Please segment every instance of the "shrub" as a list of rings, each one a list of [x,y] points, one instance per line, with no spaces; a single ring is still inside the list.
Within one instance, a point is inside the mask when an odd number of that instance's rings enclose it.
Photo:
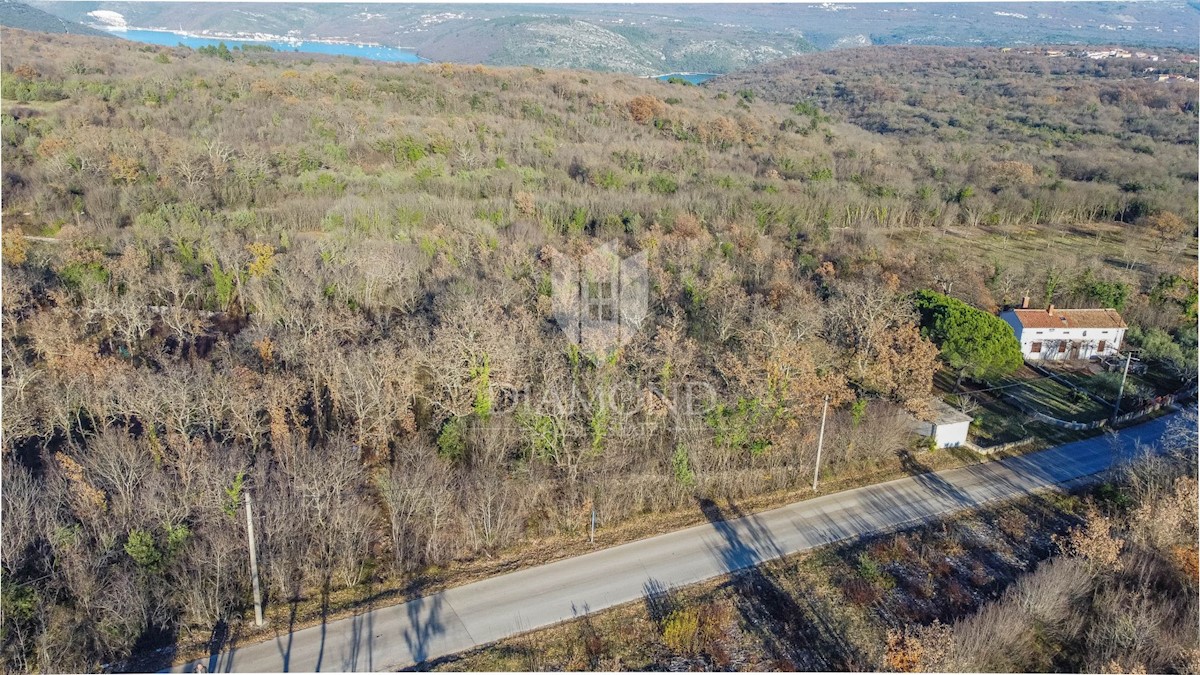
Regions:
[[[619,189],[624,185],[619,173],[612,169],[606,169],[596,174],[593,181],[595,185],[607,189]]]
[[[646,124],[662,114],[666,109],[665,103],[653,96],[643,95],[631,99],[627,104],[627,108],[633,120],[641,124]]]
[[[695,483],[694,473],[690,465],[686,447],[682,444],[677,446],[672,459],[672,465],[673,473],[677,482],[681,485],[688,488],[693,487]]]
[[[438,452],[439,456],[454,461],[460,461],[466,454],[465,429],[465,424],[462,418],[455,417],[449,420],[444,424],[437,438]]]
[[[662,632],[664,644],[677,654],[692,655],[697,652],[700,621],[698,610],[693,608],[674,610],[664,622]]]
[[[74,262],[65,266],[58,272],[58,276],[64,285],[73,290],[80,290],[87,287],[104,285],[108,283],[110,273],[100,262]]]
[[[0,237],[2,256],[4,262],[17,267],[26,261],[28,249],[28,243],[21,231],[13,228],[6,228]]]
[[[833,180],[834,176],[832,169],[827,167],[823,167],[821,168],[812,170],[808,176],[808,180],[816,182]]]
[[[20,102],[41,101],[53,102],[67,98],[59,84],[54,82],[25,80],[19,77],[5,77],[0,82],[0,97]]]
[[[867,580],[859,578],[851,578],[844,582],[842,586],[842,591],[847,600],[856,606],[861,607],[867,606],[876,602],[880,596],[880,591]]]
[[[222,509],[227,516],[231,517],[236,517],[238,507],[241,502],[246,474],[244,471],[238,471],[229,487],[223,488],[226,496]]]
[[[660,194],[674,194],[678,189],[678,185],[676,181],[669,176],[662,174],[658,174],[651,178],[649,182],[649,187],[651,191]]]
[[[698,218],[690,213],[680,213],[676,218],[672,229],[672,233],[680,237],[689,239],[697,237],[702,232],[703,228]]]
[[[945,593],[947,598],[954,607],[959,608],[969,607],[974,603],[974,599],[972,595],[962,583],[956,579],[950,579],[947,585]]]
[[[885,574],[872,556],[868,552],[863,552],[858,555],[857,562],[857,569],[859,576],[868,582],[874,585],[882,582]]]
[[[127,541],[124,546],[124,550],[139,566],[148,571],[157,571],[162,561],[162,554],[158,550],[150,533],[140,529],[135,529],[129,533]]]
[[[514,202],[514,208],[521,214],[525,216],[533,216],[536,208],[536,202],[534,196],[528,192],[522,191],[516,193],[513,198]]]
[[[1015,540],[1020,540],[1025,537],[1029,523],[1029,518],[1017,510],[1006,510],[998,517],[997,524],[1000,530],[1006,535]]]
[[[885,662],[888,669],[897,672],[936,672],[942,670],[949,670],[946,666],[952,650],[954,637],[951,627],[936,621],[930,626],[907,626],[900,630],[888,630],[887,638]]]
[[[1084,527],[1071,527],[1066,538],[1055,536],[1053,539],[1066,554],[1085,559],[1090,564],[1100,569],[1115,569],[1118,565],[1124,542],[1112,534],[1113,525],[1108,517],[1093,509],[1086,515]]]

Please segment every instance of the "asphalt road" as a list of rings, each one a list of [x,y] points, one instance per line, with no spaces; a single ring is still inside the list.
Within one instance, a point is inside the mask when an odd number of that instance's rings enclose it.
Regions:
[[[398,605],[365,611],[360,615],[289,633],[284,625],[274,639],[235,647],[199,662],[210,672],[363,671],[393,670],[468,649],[594,611],[642,598],[647,592],[702,581],[776,557],[867,534],[878,532],[1090,476],[1110,468],[1118,454],[1129,455],[1141,444],[1151,444],[1165,433],[1169,416],[1120,432],[1115,442],[1103,436],[1027,455],[940,472],[923,474],[807,500],[771,511],[742,517],[713,505],[702,505],[710,523],[465,585]],[[177,666],[174,672],[192,672],[196,663]]]

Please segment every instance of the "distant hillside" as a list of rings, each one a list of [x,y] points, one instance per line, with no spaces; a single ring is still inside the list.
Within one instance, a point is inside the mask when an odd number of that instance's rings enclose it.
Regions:
[[[1122,138],[1131,150],[1139,141],[1118,131],[1133,119],[1121,106],[1134,101],[1159,109],[1178,108],[1187,114],[1168,116],[1150,133],[1176,144],[1196,143],[1191,89],[1186,80],[1199,77],[1194,55],[1168,48],[1129,53],[1129,58],[1089,59],[1084,50],[1035,48],[1006,50],[929,46],[876,46],[818,53],[764,64],[711,79],[705,87],[730,94],[749,93],[769,101],[814,109],[874,133],[913,138],[933,136],[952,141],[968,135],[1013,133],[1025,140],[1031,135],[1056,144],[1094,135]],[[1186,78],[1171,82],[1155,82],[1160,75]],[[1078,101],[1078,105],[1055,105],[1064,100]],[[1136,86],[1136,95],[1127,90]]]
[[[208,3],[40,2],[36,5],[57,15],[86,24],[177,30],[218,38],[273,37],[374,43],[412,50],[433,61],[498,65],[530,65],[548,68],[580,68],[644,75],[681,71],[727,72],[815,50],[795,21],[777,25],[758,16],[742,22],[734,14],[715,12],[688,14],[673,7],[584,5],[560,7],[528,5],[370,5],[316,4]]]
[[[25,4],[11,0],[0,0],[0,25],[27,30],[54,33],[63,33],[98,36],[108,36],[109,34],[82,24],[66,20]]]
[[[444,5],[132,2],[29,2],[64,19],[85,24],[180,30],[218,38],[263,36],[373,43],[413,50],[432,61],[592,69],[644,75],[683,71],[724,73],[816,50],[875,45],[1020,46],[1031,44],[1113,44],[1150,48],[1194,49],[1197,11],[1180,0],[1128,3],[940,3],[851,5],[847,4],[653,5],[646,4],[510,5],[448,4]]]

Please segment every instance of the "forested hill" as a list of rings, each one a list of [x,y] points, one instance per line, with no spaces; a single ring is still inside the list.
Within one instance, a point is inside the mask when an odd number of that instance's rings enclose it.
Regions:
[[[1090,58],[1086,55],[1118,50],[1102,47],[1036,48],[1006,50],[919,46],[862,47],[780,60],[725,75],[709,83],[710,87],[731,92],[748,88],[768,100],[785,103],[807,101],[867,129],[889,134],[914,135],[932,134],[948,141],[964,135],[992,135],[1008,141],[1077,140],[1079,135],[1112,136],[1127,131],[1174,143],[1195,144],[1197,131],[1186,115],[1154,119],[1171,126],[1165,129],[1149,123],[1154,116],[1142,109],[1195,109],[1186,81],[1156,82],[1160,74],[1197,78],[1196,55],[1170,49],[1120,50],[1130,57]],[[1122,129],[1130,114],[1146,121],[1128,130]],[[1062,139],[1050,135],[1059,130]]]
[[[838,98],[769,100],[745,86],[730,92],[593,72],[374,63],[232,49],[161,48],[103,39],[4,31],[0,150],[3,154],[3,655],[5,670],[88,671],[164,645],[196,646],[225,633],[251,639],[243,493],[254,493],[264,590],[275,627],[285,624],[290,601],[303,618],[375,592],[400,595],[479,560],[524,561],[578,540],[592,508],[605,528],[694,505],[696,499],[741,499],[800,486],[811,480],[822,399],[831,398],[823,471],[849,482],[900,469],[896,453],[912,440],[898,409],[924,410],[938,365],[938,349],[921,334],[909,292],[933,287],[988,312],[1027,295],[1063,306],[1106,306],[1119,296],[1126,320],[1181,350],[1195,350],[1195,152],[1191,97],[1134,77],[1002,71],[1014,88],[1001,104],[928,94],[929,109],[955,99],[972,131],[946,124],[933,134],[909,135],[853,124]],[[567,339],[553,318],[553,259],[592,251],[607,242],[648,259],[649,303],[632,339],[612,354],[585,354]],[[1090,107],[1098,122],[1084,131],[1017,123],[1008,108],[1041,105],[1070,121]],[[886,94],[911,76],[899,72],[878,85]],[[835,82],[873,81],[844,67]],[[892,105],[864,92],[863,107]],[[1024,87],[1048,90],[1023,104]]]
[[[40,31],[50,33],[64,33],[97,36],[108,36],[103,31],[72,21],[64,19],[15,0],[0,0],[0,26],[33,31]]]
[[[641,75],[683,71],[723,73],[818,49],[881,45],[1010,46],[1062,42],[1078,45],[1120,44],[1127,47],[1194,49],[1197,11],[1180,0],[1146,2],[998,3],[849,3],[561,4],[501,4],[371,3],[367,6],[334,2],[290,4],[274,2],[202,3],[27,0],[39,8],[73,22],[88,24],[179,30],[215,37],[270,35],[345,42],[368,42],[410,49],[433,61],[606,70]]]
[[[913,143],[963,144],[966,148],[991,146],[1047,168],[1045,175],[1091,185],[1109,182],[1158,199],[1178,180],[1195,180],[1195,173],[1180,160],[1197,146],[1194,86],[1198,68],[1192,55],[1166,50],[1139,58],[1088,59],[1083,49],[996,50],[931,47],[891,47],[848,50],[780,61],[718,78],[708,86],[727,93],[747,92],[778,103],[799,104],[798,110],[811,108],[869,131]],[[1159,74],[1192,78],[1160,83]],[[1194,195],[1181,193],[1190,202]]]

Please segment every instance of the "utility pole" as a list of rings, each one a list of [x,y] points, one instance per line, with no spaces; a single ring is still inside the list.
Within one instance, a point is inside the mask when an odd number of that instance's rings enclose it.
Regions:
[[[596,522],[596,512],[594,506],[591,510],[591,517],[589,537],[589,544],[594,544],[594,538]]]
[[[816,491],[818,486],[818,481],[822,448],[829,401],[829,397],[827,394],[824,399],[824,404],[819,435],[816,462],[814,471],[813,486],[813,490]]]
[[[1125,386],[1133,351],[1127,352],[1127,359],[1123,371],[1122,378],[1117,399],[1114,405],[1111,421],[1114,422],[1119,414],[1120,406],[1123,396],[1123,391]]]
[[[261,627],[263,623],[262,603],[256,555],[256,548],[253,525],[251,494],[247,491],[245,495],[245,500],[250,557],[252,577],[252,583],[255,607],[255,617],[256,625]]]

